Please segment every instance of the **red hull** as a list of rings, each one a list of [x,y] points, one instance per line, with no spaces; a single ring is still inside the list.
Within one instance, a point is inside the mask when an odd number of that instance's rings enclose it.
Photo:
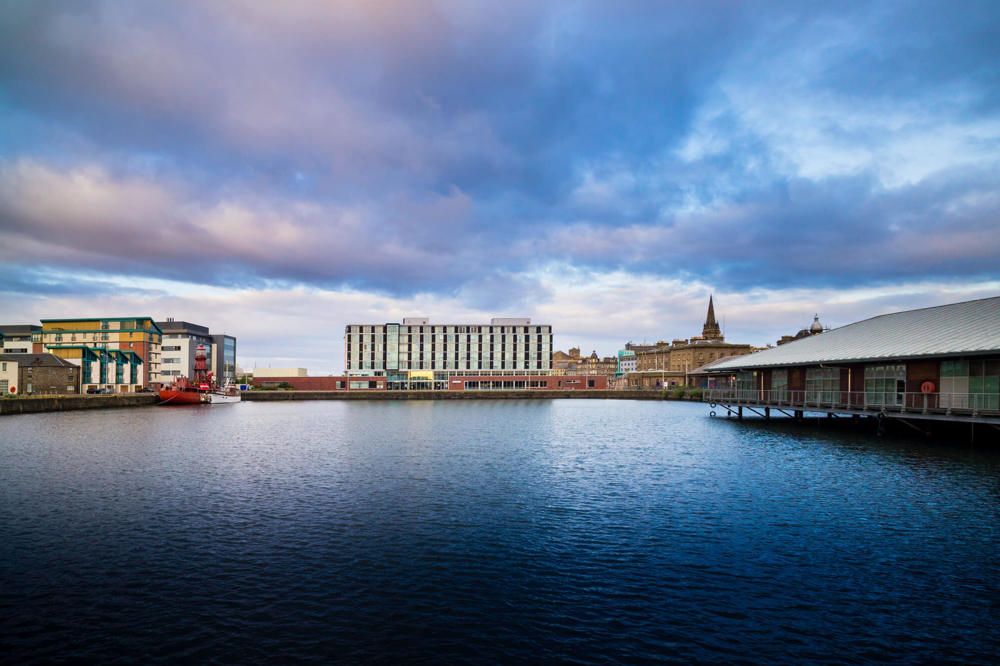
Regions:
[[[181,405],[202,404],[205,392],[197,390],[183,390],[164,388],[159,391],[159,398],[162,400],[161,404],[174,405]]]

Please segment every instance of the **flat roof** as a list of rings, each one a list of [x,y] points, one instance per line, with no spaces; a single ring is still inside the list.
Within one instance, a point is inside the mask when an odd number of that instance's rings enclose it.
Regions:
[[[880,315],[752,354],[731,359],[712,366],[709,371],[732,371],[740,369],[789,366],[839,362],[861,362],[966,355],[977,355],[1000,352],[1000,296],[983,299]]]

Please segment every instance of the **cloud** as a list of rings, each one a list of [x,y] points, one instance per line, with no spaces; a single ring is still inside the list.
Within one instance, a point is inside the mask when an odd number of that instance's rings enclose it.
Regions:
[[[946,2],[813,4],[708,2],[519,2],[485,6],[447,0],[407,2],[185,2],[133,5],[97,1],[14,3],[0,21],[0,254],[10,295],[18,290],[54,298],[63,288],[45,275],[79,275],[81,283],[147,278],[262,293],[354,293],[395,311],[430,301],[452,311],[486,313],[496,308],[543,311],[569,319],[582,345],[584,322],[601,331],[651,314],[607,315],[650,298],[664,310],[699,309],[705,293],[814,293],[919,284],[980,284],[1000,273],[997,213],[1000,208],[1000,74],[999,15],[992,3],[970,3],[959,12]],[[573,313],[556,308],[576,290],[577,274],[596,281],[612,274],[638,290],[610,285],[607,297],[592,291]],[[683,290],[679,301],[661,302],[649,285]]]

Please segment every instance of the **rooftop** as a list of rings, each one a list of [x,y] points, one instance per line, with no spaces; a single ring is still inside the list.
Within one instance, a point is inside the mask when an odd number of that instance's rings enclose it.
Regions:
[[[800,365],[834,362],[861,362],[893,359],[985,354],[1000,352],[1000,297],[988,298],[877,316],[752,354],[731,359],[713,366],[711,371]]]

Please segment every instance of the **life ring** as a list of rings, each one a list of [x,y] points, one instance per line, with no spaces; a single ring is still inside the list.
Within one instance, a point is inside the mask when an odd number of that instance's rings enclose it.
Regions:
[[[715,411],[711,411],[710,413],[710,417],[714,417],[716,416],[716,412]]]
[[[935,390],[935,384],[930,381],[926,381],[921,384],[921,392],[925,394],[933,393]]]
[[[16,393],[16,386],[11,386],[9,389],[10,393]]]

